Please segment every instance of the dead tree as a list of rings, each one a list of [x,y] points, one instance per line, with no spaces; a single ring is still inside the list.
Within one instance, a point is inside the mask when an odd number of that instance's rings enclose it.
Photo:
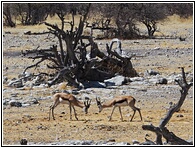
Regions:
[[[156,133],[157,137],[156,139],[156,143],[159,145],[162,145],[162,138],[163,136],[166,140],[168,144],[169,143],[173,145],[192,145],[192,143],[186,141],[178,137],[172,132],[171,132],[167,129],[166,125],[169,121],[174,113],[180,110],[181,106],[182,106],[187,94],[188,94],[188,91],[193,84],[194,83],[190,82],[189,85],[186,80],[185,71],[184,73],[184,68],[180,68],[182,69],[182,79],[176,80],[175,80],[181,88],[180,93],[181,91],[181,96],[177,104],[176,104],[171,108],[169,110],[167,114],[161,121],[159,127],[156,127],[152,125],[144,125],[142,126],[143,130],[149,130]]]
[[[103,32],[103,36],[101,37],[97,37],[97,39],[112,38],[116,37],[117,31],[117,29],[111,26],[111,19],[107,18],[107,19],[100,18],[102,19],[97,19],[91,24],[93,25],[88,25],[91,23],[86,22],[86,27],[91,29],[91,35],[93,35],[93,31],[95,30],[99,30],[99,31]]]
[[[53,75],[52,80],[48,81],[48,85],[50,86],[62,81],[66,80],[72,85],[79,87],[81,82],[82,83],[85,81],[104,81],[104,80],[112,77],[116,74],[120,74],[128,77],[132,77],[137,76],[137,72],[135,70],[132,66],[131,59],[132,56],[127,57],[115,51],[112,51],[112,46],[114,42],[117,42],[117,40],[113,40],[110,45],[111,46],[106,45],[106,53],[99,50],[97,43],[95,43],[92,36],[83,36],[84,25],[86,21],[89,10],[90,4],[85,13],[81,18],[79,22],[78,27],[73,27],[76,26],[74,18],[74,15],[72,15],[72,21],[68,22],[64,22],[64,17],[59,15],[60,21],[61,19],[62,24],[61,28],[56,25],[53,25],[45,22],[45,25],[48,26],[48,33],[52,34],[58,39],[59,45],[54,45],[47,49],[39,49],[39,48],[32,50],[27,50],[22,52],[23,55],[33,60],[37,59],[38,62],[27,67],[24,72],[30,68],[37,67],[45,61],[51,62],[47,64],[47,68],[55,70],[55,73],[49,76]],[[64,24],[67,23],[70,25],[70,30],[64,30]],[[41,33],[32,33],[35,35]],[[119,50],[121,50],[121,46],[119,46]],[[90,50],[87,48],[90,47]]]

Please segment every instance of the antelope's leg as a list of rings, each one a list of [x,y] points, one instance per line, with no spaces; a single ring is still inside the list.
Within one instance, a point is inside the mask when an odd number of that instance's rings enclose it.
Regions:
[[[114,110],[115,110],[116,106],[113,106],[112,112],[110,118],[109,116],[109,121],[111,121]]]
[[[130,121],[132,121],[133,118],[135,114],[136,110],[138,111],[142,122],[142,117],[140,109],[134,106],[132,107],[131,107],[134,111],[134,113]]]
[[[138,109],[138,111],[140,115],[141,120],[142,122],[142,117],[140,109]]]
[[[121,111],[121,107],[119,105],[119,110],[121,117],[121,121],[123,121],[122,112]]]
[[[133,118],[135,114],[136,110],[134,110],[134,112],[130,121],[132,121]]]
[[[50,106],[49,113],[49,121],[50,119],[51,110],[52,108],[51,107],[53,106]]]
[[[72,106],[74,111],[74,113],[76,120],[78,120],[75,108],[76,107]]]
[[[59,105],[59,102],[56,102],[50,107],[49,118],[50,121],[50,113],[52,109],[52,114],[53,120],[55,120],[54,113],[54,108]]]
[[[72,106],[70,102],[69,102],[70,114],[70,120],[72,120],[72,107],[71,109]]]
[[[52,114],[53,120],[55,120],[54,113],[54,108],[52,108]]]

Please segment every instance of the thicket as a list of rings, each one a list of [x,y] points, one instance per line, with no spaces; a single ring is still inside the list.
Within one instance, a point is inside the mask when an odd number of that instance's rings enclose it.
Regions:
[[[154,34],[157,30],[157,25],[158,21],[163,19],[170,15],[176,14],[182,17],[188,17],[193,15],[193,3],[92,3],[89,11],[87,20],[86,21],[87,27],[91,27],[91,29],[101,29],[104,33],[104,38],[111,38],[115,37],[122,38],[137,38],[141,37],[140,32],[136,25],[138,21],[139,22],[143,23],[146,27],[148,33],[148,37],[152,38]],[[85,3],[3,3],[3,21],[4,25],[12,27],[16,27],[16,19],[23,25],[35,25],[41,23],[46,20],[48,16],[52,16],[57,15],[62,18],[66,15],[71,14],[78,15],[82,15],[86,12],[85,7],[89,4]],[[88,19],[95,20],[92,22],[88,22]],[[99,18],[96,17],[99,15]]]

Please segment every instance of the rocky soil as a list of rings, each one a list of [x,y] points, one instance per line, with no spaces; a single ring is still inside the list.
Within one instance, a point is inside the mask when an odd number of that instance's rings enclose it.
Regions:
[[[34,36],[24,35],[25,29],[20,29],[14,30],[7,28],[4,29],[3,40],[3,109],[3,145],[19,145],[21,139],[27,139],[29,145],[117,145],[140,144],[146,142],[145,137],[153,141],[155,140],[155,134],[141,129],[142,125],[151,124],[158,126],[160,121],[166,114],[170,106],[178,101],[180,96],[180,87],[175,83],[175,79],[181,78],[181,71],[178,67],[184,67],[187,75],[187,80],[190,81],[193,79],[193,31],[191,23],[186,28],[176,29],[179,34],[183,31],[186,35],[186,41],[181,41],[178,39],[160,39],[138,40],[122,40],[122,47],[125,52],[137,55],[132,60],[133,66],[139,74],[139,77],[134,78],[122,78],[112,85],[106,85],[109,83],[102,83],[96,82],[85,84],[86,88],[81,90],[68,86],[66,82],[53,86],[49,88],[46,84],[36,85],[37,79],[35,78],[25,80],[18,83],[19,76],[27,65],[32,64],[32,61],[21,56],[21,50],[29,49],[33,49],[39,46],[45,48],[57,42],[47,36],[43,35]],[[194,95],[192,87],[180,111],[174,114],[167,126],[168,129],[183,139],[191,141],[193,137],[193,101]],[[79,120],[78,121],[73,118],[73,122],[69,120],[69,109],[67,105],[59,105],[55,110],[55,114],[56,120],[48,121],[49,106],[52,104],[51,96],[56,92],[67,92],[72,93],[78,98],[82,100],[87,96],[92,99],[92,104],[87,115],[80,108],[76,108]],[[137,101],[136,106],[140,108],[143,116],[143,121],[141,121],[137,112],[132,122],[129,121],[133,113],[130,107],[124,107],[122,110],[124,121],[121,123],[119,111],[115,110],[112,121],[108,121],[108,117],[111,113],[111,108],[104,109],[101,113],[98,113],[98,109],[96,105],[95,98],[100,97],[104,102],[118,95],[130,95],[135,97]],[[104,51],[106,42],[111,40],[97,40],[100,49]],[[29,75],[37,70],[45,68],[44,66],[35,70],[31,70],[25,75]],[[126,79],[126,83],[120,84]]]

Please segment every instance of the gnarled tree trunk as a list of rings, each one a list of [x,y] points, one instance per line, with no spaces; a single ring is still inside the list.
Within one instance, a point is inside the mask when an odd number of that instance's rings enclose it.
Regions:
[[[123,76],[132,77],[137,76],[137,73],[133,67],[131,61],[130,61],[132,56],[127,57],[127,56],[122,54],[121,44],[120,40],[116,39],[112,40],[110,44],[106,46],[107,53],[101,52],[98,47],[97,43],[95,43],[92,36],[84,36],[83,34],[84,24],[86,20],[90,5],[89,3],[86,13],[80,19],[79,26],[74,28],[75,24],[74,23],[74,14],[71,22],[68,22],[71,26],[69,31],[64,29],[64,27],[60,28],[56,25],[48,24],[50,23],[45,23],[46,26],[48,26],[49,32],[45,33],[50,33],[57,37],[59,42],[59,46],[54,45],[48,49],[42,49],[28,50],[25,52],[23,52],[23,55],[27,56],[32,59],[41,59],[37,63],[29,66],[23,71],[25,72],[28,68],[36,67],[44,61],[48,60],[53,63],[46,66],[51,69],[55,69],[56,71],[52,80],[47,84],[50,86],[59,82],[66,80],[71,84],[79,88],[81,82],[82,83],[85,81],[104,81],[104,80],[112,77],[116,74],[125,75]],[[116,41],[118,44],[118,51],[112,51],[112,46]],[[62,24],[66,23],[61,15]],[[89,45],[91,49],[89,52],[87,48]],[[63,46],[64,44],[65,42],[66,46]],[[30,55],[34,55],[33,57]]]

